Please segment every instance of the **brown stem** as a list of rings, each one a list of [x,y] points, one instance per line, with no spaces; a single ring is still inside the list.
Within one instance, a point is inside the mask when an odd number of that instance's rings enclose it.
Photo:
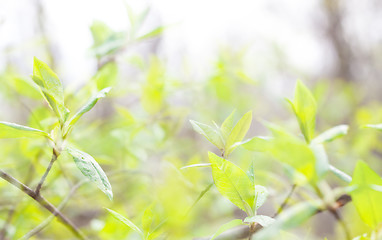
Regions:
[[[59,153],[53,147],[53,152],[52,157],[48,166],[44,174],[41,178],[37,186],[35,191],[36,195],[40,195],[40,191],[44,183],[54,163],[57,159],[59,155]]]
[[[80,239],[87,239],[74,224],[65,216],[53,205],[42,196],[31,189],[7,173],[0,169],[0,177],[21,190],[23,192],[29,196],[59,219],[70,231]]]

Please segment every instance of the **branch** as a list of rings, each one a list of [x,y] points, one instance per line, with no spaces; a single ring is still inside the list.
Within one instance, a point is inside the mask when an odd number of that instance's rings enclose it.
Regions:
[[[53,152],[52,157],[49,164],[47,169],[46,170],[44,174],[40,180],[37,186],[35,191],[36,195],[40,195],[40,191],[44,182],[46,179],[54,163],[57,159],[59,155],[59,153],[53,147]]]
[[[248,226],[242,226],[229,230],[215,238],[217,240],[223,240],[242,239],[247,238],[254,234],[261,229],[262,229],[261,225],[257,224],[253,232],[250,232]],[[334,210],[335,211],[344,206],[348,203],[352,201],[350,195],[345,194],[341,196],[336,200],[336,204],[329,209],[320,209],[316,211],[315,215],[326,210],[332,211]],[[199,238],[194,238],[194,240],[207,240],[211,238],[209,237],[203,237]]]
[[[42,196],[38,194],[27,186],[20,182],[16,179],[2,170],[0,168],[0,177],[21,190],[23,192],[29,196],[59,219],[71,232],[79,238],[82,239],[87,239],[74,224],[65,216],[53,205]]]
[[[283,210],[284,208],[287,204],[291,196],[295,190],[297,186],[297,184],[293,184],[291,189],[287,196],[282,203],[277,211],[274,215],[273,218],[277,217]]]

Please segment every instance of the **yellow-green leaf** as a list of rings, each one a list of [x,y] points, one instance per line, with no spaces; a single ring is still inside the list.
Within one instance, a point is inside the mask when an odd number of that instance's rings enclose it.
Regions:
[[[238,207],[244,211],[251,215],[252,211],[251,207],[253,203],[254,197],[254,192],[253,186],[250,180],[244,171],[240,168],[234,164],[224,159],[219,157],[213,153],[209,152],[209,159],[211,163],[212,171],[213,178],[216,186],[220,193]]]
[[[369,167],[366,163],[362,161],[358,161],[355,168],[350,186],[354,186],[357,188],[350,193],[354,204],[362,220],[368,225],[374,229],[382,222],[382,192],[376,190],[371,187],[371,185],[382,185],[382,178]]]
[[[316,102],[313,95],[307,87],[299,80],[296,85],[293,102],[290,102],[294,111],[300,126],[301,131],[304,135],[305,139],[308,143],[312,140],[314,136],[315,126],[317,107]]]
[[[225,147],[224,146],[221,135],[220,134],[217,130],[210,126],[196,121],[190,120],[190,124],[191,123],[194,130],[200,134],[207,138],[208,142],[209,141],[221,150]]]
[[[112,214],[112,216],[127,226],[133,230],[137,232],[142,236],[143,236],[143,234],[142,230],[138,227],[132,222],[120,214],[110,209],[106,208],[105,208],[108,212]]]
[[[243,116],[233,128],[226,141],[225,148],[225,155],[227,156],[238,146],[234,144],[242,141],[248,131],[252,121],[252,111],[249,111]]]
[[[244,224],[242,220],[240,219],[235,219],[221,226],[213,236],[211,236],[210,240],[212,240],[214,239],[224,232],[235,227],[239,226]]]
[[[0,121],[0,138],[11,138],[32,137],[41,137],[41,136],[45,137],[50,138],[49,134],[45,132],[38,129],[32,128],[25,126],[19,125],[14,123],[4,122]]]

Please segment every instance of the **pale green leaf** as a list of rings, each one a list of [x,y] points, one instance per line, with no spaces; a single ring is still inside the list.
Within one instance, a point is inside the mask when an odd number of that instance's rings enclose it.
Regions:
[[[181,170],[189,168],[200,167],[207,167],[211,166],[211,163],[201,163],[197,164],[194,164],[185,166],[180,168]]]
[[[313,144],[313,141],[310,145],[310,149],[311,149],[315,157],[315,166],[316,174],[318,178],[323,178],[329,170],[329,161],[325,150],[323,145],[321,144]]]
[[[223,225],[211,236],[210,240],[212,240],[214,239],[224,232],[235,227],[242,225],[244,225],[243,221],[240,219],[235,219]]]
[[[4,122],[0,121],[0,138],[11,138],[32,137],[42,137],[40,136],[46,137],[50,139],[50,138],[49,134],[43,131],[25,126],[19,125],[14,123]]]
[[[350,186],[356,186],[357,188],[349,194],[352,196],[352,201],[356,208],[362,220],[368,225],[374,229],[382,222],[382,192],[374,190],[370,185],[382,185],[382,178],[371,169],[366,163],[362,161],[358,161],[355,168]]]
[[[112,189],[108,179],[106,175],[102,169],[99,165],[94,159],[93,157],[88,154],[77,149],[71,147],[67,147],[67,151],[73,158],[78,168],[82,173],[83,175],[96,184],[98,188],[102,190],[109,198],[111,201],[113,197]]]
[[[235,110],[225,119],[220,128],[220,130],[225,141],[227,140],[230,134],[231,133],[234,126],[234,117],[236,110]]]
[[[90,98],[84,106],[80,108],[77,112],[69,121],[68,125],[68,129],[65,135],[67,134],[74,125],[84,114],[92,109],[98,101],[100,99],[106,97],[107,93],[111,90],[111,87],[109,87],[102,90],[95,95]]]
[[[335,127],[334,127],[324,132],[312,140],[312,143],[319,144],[321,143],[333,141],[335,139],[343,136],[347,134],[348,130],[348,125],[340,125]]]
[[[257,216],[248,217],[244,219],[244,222],[247,223],[257,223],[264,227],[268,227],[269,226],[275,222],[275,219],[272,218],[268,216],[262,215],[255,215]]]
[[[40,88],[45,98],[53,110],[59,118],[62,125],[66,120],[69,112],[64,105],[64,94],[62,85],[59,79],[55,73],[48,67],[48,65],[41,61],[36,58],[34,58],[33,74],[32,78],[34,81]]]
[[[165,29],[165,27],[164,26],[160,26],[147,33],[141,36],[136,39],[137,41],[141,41],[153,38],[159,36]]]
[[[254,200],[254,209],[256,210],[260,208],[265,202],[269,194],[267,190],[264,186],[259,185],[255,185]]]
[[[137,232],[143,236],[143,234],[142,230],[138,227],[132,222],[120,214],[110,209],[106,208],[105,208],[108,212],[112,214],[112,216],[130,228],[136,232]]]
[[[297,81],[294,96],[293,103],[291,103],[293,109],[298,120],[300,127],[301,131],[304,135],[305,139],[308,143],[312,140],[314,136],[315,126],[317,107],[316,102],[313,95],[310,91],[301,81]]]
[[[243,116],[233,128],[227,139],[226,143],[225,144],[225,155],[227,156],[238,146],[232,146],[236,143],[242,141],[248,131],[252,121],[252,111],[249,111]]]
[[[114,62],[110,62],[104,65],[103,65],[101,69],[97,72],[93,78],[96,84],[97,88],[98,91],[102,90],[108,87],[112,86],[116,83],[118,76],[118,67],[116,63]]]
[[[194,130],[205,137],[213,144],[221,150],[224,148],[224,144],[223,143],[222,138],[219,132],[210,126],[209,126],[205,124],[190,120]]]
[[[243,170],[234,164],[224,159],[219,157],[213,153],[209,152],[209,158],[212,164],[212,173],[215,184],[220,193],[238,207],[249,214],[251,213],[251,206],[253,202],[254,198],[254,194],[251,181],[250,180]]]
[[[329,170],[339,178],[344,181],[348,183],[350,183],[352,181],[352,177],[349,176],[349,175],[342,171],[332,165],[329,165]]]
[[[382,131],[382,124],[368,124],[363,127],[376,129]]]

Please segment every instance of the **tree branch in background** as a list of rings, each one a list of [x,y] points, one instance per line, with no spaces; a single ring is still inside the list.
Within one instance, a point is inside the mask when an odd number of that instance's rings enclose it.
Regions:
[[[82,239],[86,239],[86,238],[74,224],[65,216],[53,205],[42,196],[31,189],[7,173],[0,169],[0,177],[21,190],[23,192],[29,196],[59,219],[71,232],[79,238]]]
[[[47,169],[46,170],[44,174],[40,180],[36,188],[35,193],[36,195],[40,195],[40,191],[44,182],[46,179],[54,163],[57,159],[59,155],[59,153],[53,148],[52,158],[51,159]]]

